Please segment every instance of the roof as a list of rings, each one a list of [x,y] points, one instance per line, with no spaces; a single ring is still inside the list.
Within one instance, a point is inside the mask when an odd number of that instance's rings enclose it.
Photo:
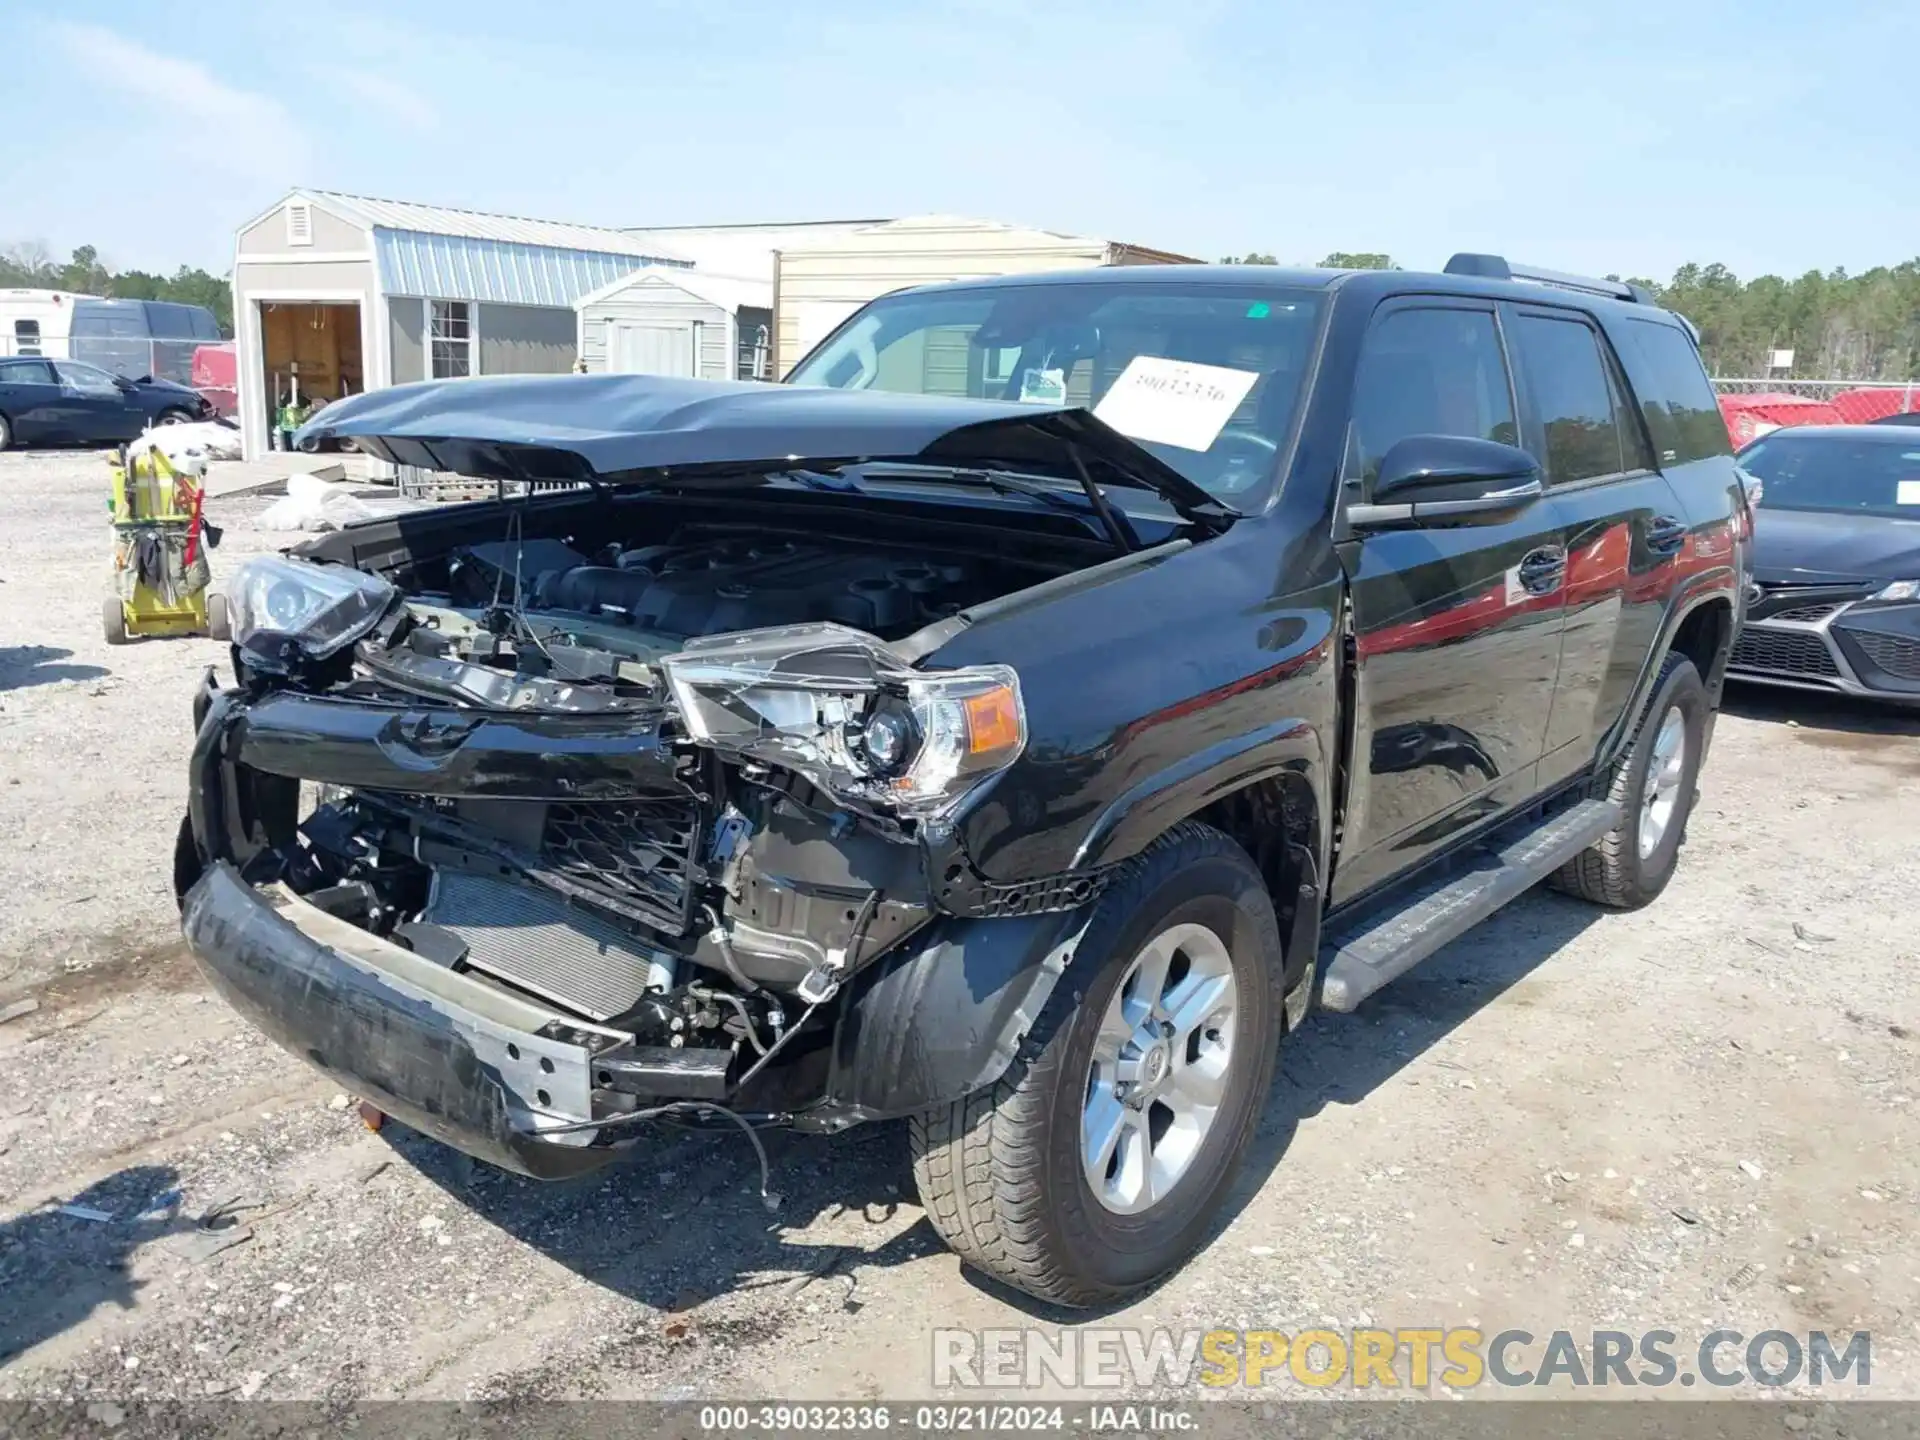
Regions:
[[[1106,266],[1079,269],[1030,272],[958,280],[914,287],[918,293],[1065,284],[1201,284],[1244,289],[1251,285],[1271,289],[1325,289],[1351,272],[1287,268],[1272,266],[1224,266],[1196,262],[1178,265]]]
[[[1914,436],[1903,425],[1871,424],[1835,424],[1790,426],[1767,432],[1763,439],[1790,438],[1801,440],[1825,437],[1860,442],[1873,442],[1911,447],[1915,444]]]
[[[773,281],[775,251],[823,244],[866,228],[889,223],[878,219],[727,226],[688,226],[630,230],[626,232],[642,243],[656,244],[665,251],[691,259],[697,268],[732,276]]]
[[[772,308],[772,280],[714,274],[703,270],[674,267],[647,267],[630,273],[579,297],[573,304],[576,309],[581,310],[637,287],[673,287],[724,310],[736,311],[743,307]]]
[[[302,188],[293,194],[314,201],[368,227],[455,237],[682,262],[687,258],[654,242],[613,228],[541,220]]]
[[[1018,233],[1080,247],[1098,247],[1165,262],[1197,263],[1197,258],[1142,245],[1012,223],[957,215],[935,213],[852,226],[842,233],[801,237],[802,243],[779,248],[798,250],[834,250],[851,237],[866,234],[913,232],[985,232]]]

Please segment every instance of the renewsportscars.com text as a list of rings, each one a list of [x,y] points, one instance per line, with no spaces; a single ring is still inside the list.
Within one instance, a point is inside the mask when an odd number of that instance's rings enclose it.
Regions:
[[[935,1330],[932,1334],[932,1382],[940,1389],[1259,1387],[1281,1385],[1372,1390],[1499,1387],[1779,1387],[1797,1384],[1865,1386],[1871,1384],[1871,1335],[1862,1331],[1835,1338],[1824,1332],[1714,1330],[1689,1341],[1671,1330],[1571,1332],[1448,1328],[1169,1331],[1092,1328],[1052,1332],[1037,1329]]]

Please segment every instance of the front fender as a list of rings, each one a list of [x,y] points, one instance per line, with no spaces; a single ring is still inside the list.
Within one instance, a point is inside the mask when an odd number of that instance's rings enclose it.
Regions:
[[[1129,788],[1104,809],[1089,828],[1074,861],[1074,869],[1110,864],[1138,854],[1160,835],[1219,800],[1260,781],[1294,773],[1306,780],[1312,794],[1324,793],[1321,778],[1322,739],[1305,718],[1282,718],[1183,756]]]

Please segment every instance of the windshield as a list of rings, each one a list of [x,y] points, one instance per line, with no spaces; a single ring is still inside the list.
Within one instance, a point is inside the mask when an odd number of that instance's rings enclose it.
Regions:
[[[1848,439],[1832,436],[1780,434],[1766,438],[1740,453],[1739,465],[1764,482],[1763,510],[1824,511],[1920,520],[1920,434],[1905,443]]]
[[[1032,284],[882,298],[860,311],[789,375],[791,384],[1084,407],[1227,504],[1240,509],[1269,482],[1297,406],[1318,329],[1323,297],[1315,291],[1184,283],[1162,282]]]

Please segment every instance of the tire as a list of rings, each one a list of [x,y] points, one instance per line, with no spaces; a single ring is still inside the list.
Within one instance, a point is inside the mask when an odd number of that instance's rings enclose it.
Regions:
[[[155,426],[162,426],[175,425],[191,421],[193,417],[189,411],[177,408],[169,408],[159,413],[154,422]]]
[[[9,420],[5,415],[0,415],[0,452],[4,452],[11,446],[13,437]]]
[[[186,895],[201,877],[206,867],[200,854],[192,829],[191,816],[184,816],[176,833],[173,861],[173,883],[178,906],[183,912]]]
[[[207,633],[212,639],[225,642],[231,640],[230,619],[225,595],[219,592],[209,592],[206,599]]]
[[[129,643],[131,638],[126,627],[125,612],[118,594],[109,594],[102,603],[102,617],[104,637],[109,645],[121,645]]]
[[[909,1122],[914,1174],[921,1200],[935,1227],[964,1263],[1040,1300],[1074,1308],[1109,1302],[1144,1288],[1179,1267],[1203,1246],[1256,1128],[1270,1084],[1283,1025],[1282,945],[1272,905],[1261,874],[1243,850],[1221,832],[1190,822],[1177,826],[1137,860],[1099,899],[1075,955],[1010,1069],[995,1085]],[[1186,1020],[1230,996],[1231,1018],[1222,1026],[1216,1009],[1183,1036],[1155,1044],[1165,1068],[1145,1058],[1127,1062],[1108,1029],[1097,1068],[1095,1047],[1114,1015],[1144,1011],[1138,989],[1123,991],[1149,942],[1176,933],[1183,937],[1168,966],[1168,1011]],[[1130,1171],[1119,1165],[1185,1099],[1174,1087],[1174,1072],[1216,1086],[1217,1106],[1195,1143],[1186,1142],[1177,1123],[1148,1144],[1152,1155],[1188,1153],[1160,1196],[1120,1197]],[[1096,1082],[1123,1063],[1164,1078],[1169,1097],[1124,1107]],[[1102,1200],[1082,1159],[1082,1129],[1113,1117],[1136,1128],[1113,1127],[1115,1161],[1101,1176]],[[1233,987],[1201,998],[1195,988],[1225,966]]]
[[[1609,908],[1634,910],[1651,902],[1664,890],[1674,871],[1695,796],[1709,713],[1709,700],[1698,670],[1686,656],[1667,655],[1631,747],[1616,765],[1603,793],[1623,807],[1622,820],[1602,840],[1563,866],[1550,880],[1551,887]],[[1665,761],[1662,738],[1676,723],[1684,746],[1676,768],[1669,762],[1656,766],[1656,756]],[[1670,801],[1651,845],[1643,844],[1643,822],[1663,798]]]

